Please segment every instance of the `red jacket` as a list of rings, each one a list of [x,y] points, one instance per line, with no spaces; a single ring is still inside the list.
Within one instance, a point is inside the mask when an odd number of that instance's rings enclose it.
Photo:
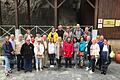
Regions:
[[[73,48],[73,43],[71,42],[72,43],[64,42],[64,46],[63,44],[65,54],[64,55],[65,58],[72,58]]]

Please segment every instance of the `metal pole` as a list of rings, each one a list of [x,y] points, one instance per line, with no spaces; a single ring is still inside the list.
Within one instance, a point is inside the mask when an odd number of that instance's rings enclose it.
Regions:
[[[15,0],[15,21],[16,29],[19,29],[19,21],[18,8],[18,0]]]

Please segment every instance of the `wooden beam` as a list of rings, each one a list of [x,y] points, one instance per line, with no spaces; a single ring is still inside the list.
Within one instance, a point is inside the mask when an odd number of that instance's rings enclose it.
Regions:
[[[49,5],[53,8],[55,8],[53,4],[48,0],[46,0]]]
[[[24,4],[26,0],[25,0],[19,4],[18,8],[19,8]]]
[[[57,8],[58,8],[67,0],[63,0],[58,6]]]
[[[95,9],[95,6],[88,0],[87,1],[91,7]]]
[[[54,27],[56,27],[57,29],[58,23],[58,14],[57,10],[58,4],[57,0],[54,0],[54,6],[55,4],[54,9]]]
[[[1,5],[1,0],[0,2],[0,25],[2,25],[2,16]]]
[[[15,19],[16,23],[15,21],[16,29],[19,29],[19,21],[18,8],[18,0],[15,0]]]
[[[95,11],[94,24],[94,28],[97,29],[97,25],[98,17],[98,10],[99,6],[98,8],[99,4],[99,0],[96,0],[95,3]]]
[[[30,13],[30,0],[27,0],[27,24],[31,24],[31,20]]]

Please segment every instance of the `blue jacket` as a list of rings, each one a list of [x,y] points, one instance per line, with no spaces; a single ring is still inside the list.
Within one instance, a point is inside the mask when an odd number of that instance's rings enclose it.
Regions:
[[[4,56],[8,56],[13,55],[11,53],[13,50],[11,43],[10,42],[7,44],[5,43],[2,45],[3,53]]]
[[[86,47],[86,43],[87,42],[83,41],[81,42],[80,42],[79,46],[79,50],[82,52],[84,52]]]

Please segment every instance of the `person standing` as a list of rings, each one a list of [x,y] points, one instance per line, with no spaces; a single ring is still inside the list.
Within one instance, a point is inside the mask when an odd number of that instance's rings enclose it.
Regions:
[[[80,24],[77,24],[76,27],[73,32],[73,36],[77,38],[77,41],[80,41],[80,39],[83,35],[83,31],[80,27]]]
[[[67,25],[66,30],[63,35],[63,41],[66,41],[69,36],[72,41],[73,37],[73,34],[69,25],[68,27]]]
[[[44,54],[44,46],[41,41],[43,40],[40,38],[39,39],[38,37],[37,42],[34,46],[35,46],[34,50],[36,62],[36,68],[37,72],[39,69],[38,69],[39,67],[41,72],[42,70],[42,61],[44,57],[43,52]]]
[[[10,37],[9,41],[10,41],[14,51],[15,53],[15,38],[14,34],[11,34]],[[14,59],[16,59],[16,58],[15,54],[12,54],[11,59],[12,60],[14,60],[10,62],[10,66],[12,70],[14,67],[14,63],[15,65]]]
[[[63,41],[63,37],[64,32],[63,27],[64,26],[60,25],[59,24],[57,32],[59,37],[61,37]]]
[[[43,65],[44,68],[47,68],[48,54],[48,44],[47,37],[48,36],[44,35],[43,34],[42,39],[45,51],[44,52]]]
[[[100,49],[98,43],[97,45],[97,40],[96,39],[92,39],[92,44],[90,48],[90,52],[91,60],[91,67],[90,74],[92,74],[95,70],[96,62],[98,61]]]
[[[68,41],[64,41],[64,46],[63,44],[64,49],[64,53],[65,63],[65,68],[67,68],[69,66],[70,69],[72,66],[72,59],[73,55],[72,57],[73,53],[73,42],[72,42],[70,37],[69,36],[66,40]]]
[[[48,35],[48,41],[52,40],[50,39],[53,38],[54,42],[56,42],[58,38],[58,33],[56,32],[54,27],[53,26],[52,30]]]
[[[4,58],[5,60],[5,75],[8,76],[9,76],[10,73],[12,73],[10,66],[10,60],[13,53],[14,55],[14,51],[12,45],[9,40],[9,36],[5,36],[5,41],[2,46]]]
[[[24,60],[24,65],[25,73],[29,71],[30,72],[32,72],[32,60],[34,56],[34,46],[31,42],[30,44],[30,38],[26,38],[25,41],[26,42],[22,45],[21,50],[22,51],[20,51],[22,56]]]
[[[104,39],[104,43],[101,54],[101,59],[100,57],[101,61],[101,74],[102,74],[106,75],[108,66],[111,62],[110,56],[111,50],[111,45],[109,45],[108,40]]]
[[[63,56],[64,52],[63,49],[63,45],[62,38],[60,37],[58,37],[58,39],[56,43],[56,58],[58,70],[61,66],[61,60]]]
[[[51,38],[49,43],[48,44],[48,51],[50,63],[50,67],[54,67],[55,63],[54,64],[55,57],[56,47],[54,41],[54,40],[55,39]]]
[[[74,60],[75,64],[74,68],[76,68],[77,67],[78,59],[79,47],[79,42],[77,42],[77,38],[75,37],[73,38],[74,50]]]
[[[23,36],[24,35],[20,34],[18,36],[18,40],[16,40],[15,51],[17,53],[15,53],[17,57],[17,70],[20,71],[21,69],[25,69],[23,67],[24,62],[23,64],[23,59],[20,52],[21,48],[24,43]]]

